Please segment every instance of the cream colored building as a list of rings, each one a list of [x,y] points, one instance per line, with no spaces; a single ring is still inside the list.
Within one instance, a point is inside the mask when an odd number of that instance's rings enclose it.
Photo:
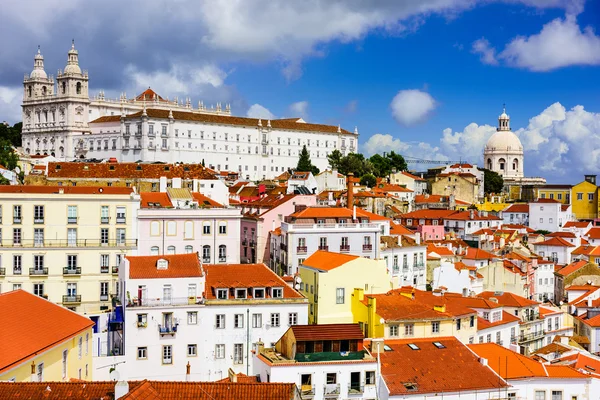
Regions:
[[[95,187],[51,186],[0,186],[0,291],[4,292],[19,289],[47,298],[52,302],[89,315],[110,308],[111,295],[116,295],[118,291],[117,283],[118,267],[123,256],[137,252],[137,215],[140,199],[133,189],[112,187],[99,188]]]

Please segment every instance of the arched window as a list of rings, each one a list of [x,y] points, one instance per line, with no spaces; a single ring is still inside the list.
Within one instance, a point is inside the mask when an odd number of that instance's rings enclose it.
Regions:
[[[516,157],[513,161],[513,170],[518,171],[519,167],[519,162],[517,158]]]
[[[167,235],[173,236],[176,235],[176,222],[174,221],[168,221],[167,224]]]
[[[193,246],[189,245],[186,245],[185,248],[185,253],[188,254],[193,253]]]
[[[28,97],[31,97],[32,95],[32,90],[31,86],[28,86],[27,90],[28,94]]]
[[[206,263],[210,263],[211,261],[211,249],[210,245],[204,245],[202,249],[202,254],[203,262]]]
[[[171,245],[167,247],[167,253],[165,253],[171,255],[175,254],[176,250],[175,251],[175,246]]]
[[[492,170],[492,162],[491,158],[488,158],[487,163],[487,168],[488,170]]]
[[[226,245],[220,245],[219,248],[219,262],[226,262],[227,258],[227,252]]]
[[[194,235],[193,228],[193,222],[191,221],[185,221],[184,226],[184,239],[193,239]]]
[[[42,89],[42,95],[45,96],[46,96],[47,92],[47,90],[46,86],[43,86]]]
[[[160,222],[158,221],[152,221],[150,225],[150,235],[152,236],[156,236],[160,235]]]
[[[152,246],[150,250],[150,254],[153,255],[159,255],[159,247],[157,246]]]
[[[63,81],[62,84],[62,94],[65,94],[66,92],[66,82]]]
[[[76,87],[76,92],[77,94],[81,94],[81,91],[82,87],[81,82],[77,82]]]
[[[501,170],[505,170],[505,163],[506,163],[505,159],[502,158],[498,160],[499,165],[499,169]]]

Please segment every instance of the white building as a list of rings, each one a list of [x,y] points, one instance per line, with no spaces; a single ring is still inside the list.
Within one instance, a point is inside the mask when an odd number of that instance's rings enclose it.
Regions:
[[[498,126],[497,131],[489,138],[484,150],[484,159],[486,168],[499,174],[506,180],[524,178],[524,164],[523,147],[520,140],[517,135],[512,132],[510,126],[510,118],[506,113],[505,108],[498,119]]]
[[[288,180],[287,185],[287,194],[316,194],[318,189],[318,185],[317,181],[311,172],[293,172]]]
[[[469,210],[467,211],[455,212],[447,216],[443,216],[445,232],[448,233],[454,233],[458,237],[463,239],[467,236],[471,235],[481,229],[486,228],[496,228],[502,225],[502,219],[493,215],[491,215],[485,211]]]
[[[408,286],[412,286],[420,290],[426,290],[426,275],[427,246],[421,243],[419,234],[415,240],[403,235],[397,236],[382,236],[380,239],[380,257],[384,259],[392,279],[394,287]]]
[[[326,170],[321,172],[315,176],[317,183],[317,192],[320,193],[324,191],[340,191],[345,190],[347,186],[346,181],[346,177],[335,170]]]
[[[534,292],[530,293],[536,301],[543,302],[548,301],[554,301],[554,293],[555,289],[554,278],[555,265],[554,261],[538,260],[537,262],[538,266],[534,270],[534,277],[535,283],[534,288]]]
[[[358,324],[328,324],[320,325],[292,326],[270,349],[259,345],[254,364],[254,375],[260,376],[260,382],[294,382],[300,390],[301,398],[318,400],[335,398],[372,399],[377,397],[377,384],[379,380],[377,360],[363,346],[363,334]]]
[[[443,287],[449,292],[468,294],[473,293],[480,293],[483,289],[483,279],[479,277],[476,266],[469,266],[461,262],[455,262],[442,261],[439,266],[433,269],[433,280],[431,284],[433,290]]]
[[[541,242],[537,242],[533,243],[534,252],[540,256],[559,265],[566,265],[571,263],[571,254],[576,247],[561,237],[552,237]]]
[[[150,89],[131,100],[123,93],[119,99],[107,100],[102,93],[91,100],[88,93],[88,73],[80,69],[77,51],[73,45],[68,54],[68,65],[57,76],[56,85],[53,77],[48,77],[44,69],[44,60],[39,51],[34,60],[34,70],[24,78],[23,117],[23,147],[27,154],[51,154],[62,160],[77,158],[92,158],[103,159],[113,157],[120,161],[201,162],[213,169],[239,172],[241,178],[257,180],[271,178],[295,166],[304,144],[310,153],[312,163],[322,170],[328,166],[327,156],[336,148],[344,154],[358,151],[358,131],[350,132],[337,126],[306,123],[303,119],[262,120],[250,118],[232,117],[229,106],[208,109],[201,102],[195,110],[188,97],[184,102],[166,100]]]
[[[570,205],[565,205],[555,200],[549,199],[539,199],[529,204],[529,226],[535,230],[546,230],[550,232],[555,232],[561,229],[566,222],[574,220]]]
[[[529,225],[529,204],[512,204],[503,210],[502,214],[503,220],[503,224],[515,224],[527,226]]]
[[[123,379],[185,380],[187,363],[191,366],[192,380],[212,381],[227,377],[228,369],[247,374],[252,370],[251,351],[259,340],[273,344],[291,325],[308,323],[308,301],[262,264],[250,264],[202,265],[196,253],[173,255],[126,257],[119,274],[124,290],[121,300],[124,305],[123,331],[108,335],[109,349],[116,348],[111,354],[125,354],[118,359],[110,357],[97,361],[95,365],[107,365],[125,359],[128,367],[119,369]]]

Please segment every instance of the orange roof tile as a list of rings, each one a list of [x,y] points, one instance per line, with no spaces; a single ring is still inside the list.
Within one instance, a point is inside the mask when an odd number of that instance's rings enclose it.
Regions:
[[[529,204],[513,204],[509,206],[502,212],[509,213],[529,213]]]
[[[557,203],[561,203],[558,201],[553,199],[545,198],[538,198],[538,199],[532,202],[533,203],[552,203],[556,204]]]
[[[303,296],[293,289],[280,277],[271,270],[264,264],[218,264],[214,265],[203,265],[206,276],[206,299],[216,299],[216,288],[225,288],[229,289],[236,288],[283,288],[283,298],[303,298]],[[253,292],[248,290],[248,298],[252,298]],[[265,293],[265,298],[271,298],[269,293]]]
[[[92,327],[94,323],[88,318],[22,290],[0,293],[0,338],[0,374],[25,362],[35,356],[51,349],[59,344]]]
[[[173,205],[169,198],[168,194],[163,192],[164,193],[158,192],[143,192],[139,194],[141,199],[140,206],[142,208],[173,208]]]
[[[405,187],[395,184],[390,184],[382,183],[373,188],[373,191],[378,192],[398,192],[411,193],[414,191],[409,189]]]
[[[289,328],[294,334],[296,341],[307,341],[330,340],[338,340],[363,339],[364,335],[358,323],[348,323],[346,324],[329,324],[307,325],[294,325]]]
[[[336,253],[322,250],[318,250],[314,253],[303,262],[303,266],[310,267],[323,271],[329,271],[336,268],[341,266],[360,257],[355,255]]]
[[[519,322],[520,318],[503,310],[502,315],[502,320],[494,321],[496,322],[491,322],[482,318],[477,318],[477,329],[480,330],[486,329],[511,323]]]
[[[586,228],[591,226],[591,222],[587,221],[568,221],[564,224],[563,228]]]
[[[424,393],[436,395],[446,392],[458,392],[492,390],[496,390],[507,386],[492,370],[481,364],[475,355],[463,344],[454,337],[431,338],[396,340],[386,340],[385,344],[393,350],[377,354],[381,361],[381,373],[390,392],[390,396],[411,396]],[[414,350],[408,344],[414,344],[418,348]],[[407,388],[406,384],[413,384],[414,388]],[[443,347],[439,348],[433,343],[440,343]]]
[[[0,185],[0,193],[11,193],[34,194],[60,194],[61,190],[65,194],[88,194],[117,195],[128,195],[133,192],[133,188],[121,187],[105,187],[83,186],[46,186],[24,185]]]
[[[454,252],[447,247],[445,246],[438,246],[432,243],[428,243],[427,248],[427,252],[430,253],[435,253],[439,255],[440,256],[446,256],[444,257],[451,256],[455,256]]]
[[[195,201],[198,202],[199,206],[203,208],[223,208],[224,206],[205,195],[201,193],[195,192],[191,192],[192,196]]]
[[[578,247],[572,251],[571,255],[579,255],[596,256],[600,255],[600,246],[592,246],[588,244],[587,245],[583,245]]]
[[[416,204],[423,203],[438,203],[449,202],[449,200],[448,196],[436,195],[431,194],[427,194],[425,195],[416,195],[414,200]]]
[[[562,237],[551,237],[551,238],[541,242],[534,242],[533,245],[536,246],[549,246],[568,247],[576,247],[576,246],[563,239]]]
[[[481,249],[477,248],[467,247],[464,251],[462,255],[462,259],[473,260],[491,260],[495,258],[499,258],[499,257],[491,253]]]
[[[216,180],[215,172],[199,164],[157,164],[135,163],[95,163],[73,162],[52,162],[48,164],[48,178],[77,178],[100,179],[106,178],[123,179],[158,179],[163,176],[168,178],[179,177],[186,179]]]
[[[577,271],[584,266],[588,264],[588,262],[584,260],[579,260],[581,261],[576,261],[562,268],[556,272],[558,274],[564,277],[569,275]]]
[[[410,178],[417,181],[424,181],[426,180],[422,178],[410,173],[405,171],[401,171],[401,174]]]
[[[125,256],[129,263],[129,279],[160,279],[175,278],[202,277],[203,273],[197,253],[192,253],[188,254],[163,255],[155,256]],[[168,263],[166,269],[158,269],[158,260],[166,260]]]
[[[556,231],[558,232],[553,232],[549,234],[545,235],[548,237],[553,237],[570,238],[574,238],[578,237],[572,232],[568,231]]]
[[[485,291],[477,295],[487,299],[494,298],[498,300],[498,304],[509,307],[516,307],[514,308],[526,307],[539,304],[539,303],[525,298],[509,292],[504,292],[500,293],[489,291]]]
[[[415,233],[407,228],[403,225],[398,223],[390,223],[390,235],[414,235]]]
[[[403,214],[399,217],[407,219],[442,219],[446,218],[456,212],[452,210],[438,209],[421,209],[423,210],[418,210]]]
[[[593,227],[587,231],[584,236],[585,236],[589,239],[600,239],[600,227]]]

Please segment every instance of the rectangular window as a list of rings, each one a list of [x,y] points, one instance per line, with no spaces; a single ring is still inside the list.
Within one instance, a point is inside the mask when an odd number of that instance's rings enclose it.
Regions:
[[[390,337],[398,337],[399,335],[399,326],[397,325],[390,325],[389,329],[389,333]]]
[[[126,232],[125,228],[117,228],[116,231],[116,244],[119,245],[125,245],[125,242]]]
[[[22,209],[21,205],[14,205],[13,208],[13,224],[20,224],[22,220]]]
[[[101,228],[100,237],[100,241],[101,245],[108,245],[109,237],[109,232],[108,228]]]
[[[34,295],[40,296],[40,297],[44,295],[44,284],[42,283],[34,283],[33,287]]]
[[[70,270],[74,270],[76,269],[78,264],[77,255],[67,255],[67,268]]]
[[[13,228],[13,245],[21,245],[22,243],[22,233],[21,228]]]
[[[216,316],[215,327],[218,329],[224,329],[225,327],[225,315],[223,314],[217,314]]]
[[[405,330],[404,335],[407,336],[413,336],[414,334],[414,324],[405,324],[404,326]]]
[[[288,325],[292,326],[293,325],[297,325],[298,323],[298,314],[296,313],[289,313],[288,316]]]
[[[461,319],[457,319],[456,322],[456,330],[460,330],[461,328]]]
[[[545,400],[546,398],[546,392],[543,390],[536,390],[535,393],[535,400]]]
[[[187,356],[189,357],[193,357],[197,356],[197,344],[188,344],[187,349]]]
[[[187,312],[187,321],[188,325],[196,325],[197,323],[197,319],[198,317],[197,312],[193,311],[195,312]]]
[[[37,381],[42,383],[43,379],[44,363],[40,363],[37,366],[36,371]]]
[[[252,327],[255,328],[261,328],[262,326],[262,314],[253,314],[252,317]]]
[[[126,223],[126,208],[122,206],[118,206],[116,209],[116,223],[121,224]]]
[[[227,232],[227,224],[224,222],[220,222],[219,225],[219,234],[226,234]]]
[[[225,345],[223,344],[216,344],[215,347],[215,359],[224,359],[225,357]]]
[[[62,355],[62,375],[63,379],[66,379],[67,377],[67,366],[68,354],[68,350],[64,349]]]
[[[107,206],[101,206],[101,223],[103,224],[107,224],[109,221],[109,207]]]
[[[280,325],[280,314],[278,313],[271,313],[270,318],[272,328],[273,327],[279,327]]]
[[[75,228],[68,228],[67,233],[67,244],[69,247],[73,247],[77,246],[77,229]]]
[[[283,288],[272,288],[272,297],[275,298],[283,298]]]
[[[345,288],[337,288],[336,291],[336,304],[344,304],[345,302]]]
[[[235,314],[234,317],[234,328],[243,328],[244,326],[244,315],[242,314]]]
[[[42,205],[34,205],[34,223],[43,223],[44,221],[44,206]]]
[[[440,331],[440,322],[438,321],[433,321],[432,324],[432,333],[439,333]]]
[[[69,207],[68,205],[68,215],[67,222],[70,224],[77,223],[77,206],[70,205]]]
[[[13,255],[13,274],[16,275],[21,275],[22,273],[22,255]]]
[[[172,346],[170,345],[164,345],[162,349],[162,363],[165,364],[171,364],[173,363],[172,352]]]
[[[147,359],[147,347],[138,347],[137,350],[137,359],[141,359],[143,360]]]
[[[243,344],[234,344],[234,364],[243,364]]]
[[[365,384],[368,385],[374,385],[376,384],[375,379],[375,371],[366,371],[365,374]]]
[[[551,400],[563,400],[563,393],[562,391],[554,390],[551,393]]]

